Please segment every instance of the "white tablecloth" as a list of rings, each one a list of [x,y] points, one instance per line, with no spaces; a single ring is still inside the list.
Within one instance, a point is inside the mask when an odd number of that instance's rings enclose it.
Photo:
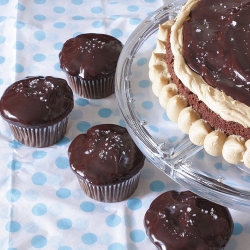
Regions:
[[[94,249],[121,250],[125,249],[134,250],[152,250],[156,249],[146,236],[143,224],[143,217],[152,200],[165,191],[174,189],[179,191],[183,189],[147,161],[142,171],[138,188],[132,196],[123,202],[115,203],[101,203],[87,197],[81,190],[76,178],[70,169],[67,151],[70,141],[93,125],[101,123],[114,123],[124,125],[115,100],[115,95],[99,100],[88,100],[75,95],[75,107],[70,115],[67,132],[64,138],[55,145],[47,148],[37,148],[27,147],[17,142],[12,135],[6,122],[0,119],[0,241],[0,249],[7,250],[52,249],[65,250],[81,250]],[[70,0],[66,1],[54,0],[0,0],[0,96],[8,85],[24,77],[34,75],[50,75],[65,78],[64,73],[60,70],[58,56],[63,43],[68,39],[82,33],[105,33],[113,36],[125,43],[131,33],[144,18],[164,4],[164,0]],[[250,219],[248,214],[231,210],[234,221],[234,234],[225,250],[244,250],[249,249]]]

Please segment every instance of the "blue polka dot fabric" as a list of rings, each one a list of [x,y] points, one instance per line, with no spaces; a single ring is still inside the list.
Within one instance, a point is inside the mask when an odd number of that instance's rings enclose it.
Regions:
[[[7,124],[0,118],[0,145],[1,149],[0,158],[1,167],[0,176],[0,225],[0,249],[13,250],[32,250],[36,249],[53,250],[137,250],[145,249],[155,250],[155,246],[150,242],[145,232],[143,224],[143,217],[153,199],[167,190],[184,190],[181,186],[170,179],[147,160],[141,173],[139,185],[134,194],[126,200],[118,203],[102,203],[91,199],[83,193],[76,178],[70,169],[67,151],[70,143],[79,133],[84,133],[93,125],[104,123],[113,123],[125,126],[118,108],[115,95],[99,100],[90,100],[74,95],[75,105],[69,117],[69,121],[66,135],[54,145],[47,148],[39,149],[25,146],[14,139]],[[113,36],[125,43],[132,32],[147,16],[160,7],[167,1],[155,0],[128,0],[124,1],[112,0],[103,1],[99,0],[76,0],[60,1],[38,0],[22,0],[18,1],[0,0],[0,96],[12,82],[27,76],[36,75],[50,75],[65,78],[64,73],[60,70],[58,55],[65,41],[82,33],[105,33]],[[249,248],[250,220],[247,214],[231,210],[234,221],[234,232],[226,250],[240,249],[244,250]],[[147,76],[141,74],[140,68],[148,64],[148,58],[141,54],[135,65],[138,78],[138,85],[140,89],[148,89],[151,85]],[[158,104],[145,100],[140,104],[143,110],[149,111]],[[162,131],[162,126],[152,121],[148,127],[155,134]],[[180,138],[172,128],[174,132],[168,132],[168,141],[175,144]],[[222,172],[227,170],[229,166],[223,163],[216,163],[215,169]],[[250,183],[249,175],[244,175],[241,180]],[[137,94],[136,99],[143,100],[143,92]],[[205,156],[200,153],[195,160],[201,161]],[[161,116],[164,121],[169,121],[164,111]],[[156,41],[151,41],[150,50],[154,49]]]

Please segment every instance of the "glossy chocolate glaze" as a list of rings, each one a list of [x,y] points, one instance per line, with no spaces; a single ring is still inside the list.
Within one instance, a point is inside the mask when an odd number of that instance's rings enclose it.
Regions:
[[[214,0],[200,0],[190,14],[190,19],[185,22],[183,31],[184,39],[184,57],[187,64],[196,72],[201,75],[208,84],[224,92],[229,96],[237,100],[250,106],[250,53],[250,28],[249,24],[250,8],[250,0],[244,0],[240,1],[236,0],[224,0],[220,1]]]
[[[73,100],[73,93],[65,80],[60,78],[56,78],[49,76],[44,77],[42,76],[37,76],[33,77],[27,77],[12,84],[6,89],[1,99],[0,111],[3,118],[7,121],[20,126],[26,125],[33,126],[50,125],[54,124],[68,115],[73,108],[74,103]]]
[[[185,250],[189,249],[196,250],[218,250],[224,247],[231,237],[233,230],[233,221],[228,209],[224,207],[204,199],[189,191],[180,192],[174,191],[168,191],[157,197],[151,204],[144,217],[144,223],[146,232],[153,244],[160,250]]]
[[[68,151],[71,169],[78,177],[83,178],[93,185],[104,185],[118,183],[130,178],[140,171],[143,166],[145,158],[144,156],[135,144],[126,129],[120,126],[112,124],[104,124],[91,127],[86,134],[80,134],[71,142]]]
[[[106,77],[115,72],[118,59],[121,52],[123,46],[121,42],[115,38],[111,36],[104,34],[100,34],[88,33],[86,34],[82,34],[70,39],[65,42],[61,51],[59,54],[60,66],[63,71],[72,76],[80,76],[86,79],[94,79],[99,78]]]

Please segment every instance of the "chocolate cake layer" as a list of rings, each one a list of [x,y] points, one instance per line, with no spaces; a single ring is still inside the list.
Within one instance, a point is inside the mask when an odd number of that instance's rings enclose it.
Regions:
[[[186,98],[189,105],[201,115],[201,118],[208,122],[211,126],[213,128],[217,130],[220,130],[224,132],[228,135],[237,135],[241,136],[246,140],[250,139],[250,128],[246,128],[240,124],[235,122],[230,121],[226,121],[219,116],[209,108],[208,107],[205,103],[199,100],[197,96],[193,93],[186,87],[183,84],[180,80],[176,75],[174,69],[173,60],[174,58],[171,50],[171,46],[168,38],[168,42],[166,44],[166,60],[168,67],[170,73],[174,83],[176,84],[179,92],[182,95]]]

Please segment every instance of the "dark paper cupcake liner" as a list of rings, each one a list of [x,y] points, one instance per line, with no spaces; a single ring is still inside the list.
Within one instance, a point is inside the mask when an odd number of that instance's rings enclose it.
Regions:
[[[126,199],[132,195],[135,191],[138,185],[140,174],[140,170],[137,174],[129,179],[117,184],[105,185],[94,185],[90,183],[84,179],[80,177],[78,177],[79,184],[86,195],[95,200],[102,202],[108,202],[112,203],[122,201]]]
[[[37,147],[37,148],[50,146],[54,144],[60,140],[64,135],[66,132],[68,120],[68,116],[61,121],[53,125],[36,128],[30,127],[23,127],[12,124],[9,123],[10,127],[11,130],[16,140],[27,146]]]
[[[79,77],[67,75],[68,81],[69,84],[73,91],[74,92],[80,96],[89,99],[99,99],[107,97],[113,94],[114,94],[115,90],[114,85],[114,73],[113,75],[105,78],[101,78],[96,80],[87,80],[81,77]]]

